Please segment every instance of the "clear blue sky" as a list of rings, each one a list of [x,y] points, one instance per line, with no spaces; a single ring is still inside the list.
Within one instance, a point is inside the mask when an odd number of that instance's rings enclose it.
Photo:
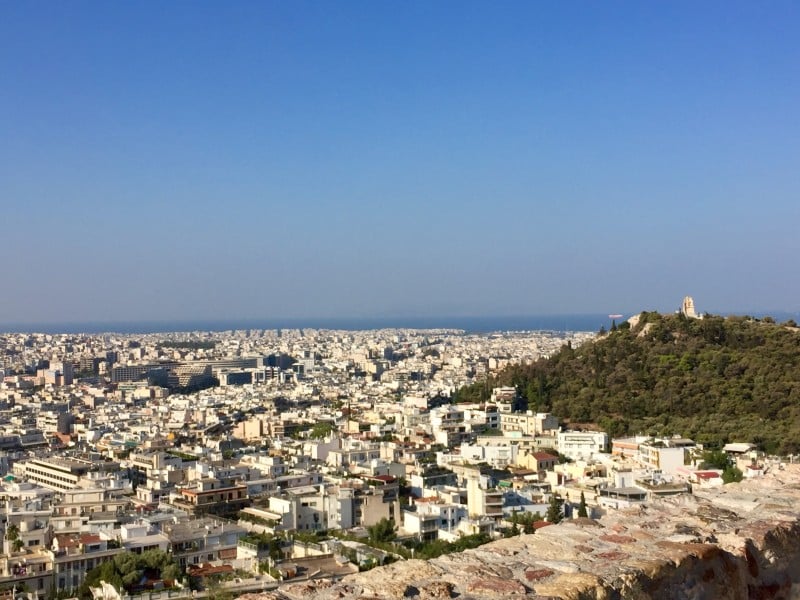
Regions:
[[[0,6],[0,213],[3,247],[0,322],[329,316],[554,314],[676,308],[684,295],[692,294],[700,310],[800,309],[800,2],[302,2],[3,2]]]

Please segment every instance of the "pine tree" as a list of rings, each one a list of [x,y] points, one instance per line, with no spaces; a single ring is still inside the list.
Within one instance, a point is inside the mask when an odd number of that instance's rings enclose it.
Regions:
[[[512,514],[512,527],[509,533],[513,536],[517,536],[520,532],[518,524],[519,520],[516,510]]]
[[[559,523],[563,518],[562,506],[563,502],[557,494],[552,494],[546,516],[546,520],[551,523]]]
[[[584,518],[588,518],[588,513],[584,494],[582,491],[580,497],[580,502],[578,510],[578,517]]]

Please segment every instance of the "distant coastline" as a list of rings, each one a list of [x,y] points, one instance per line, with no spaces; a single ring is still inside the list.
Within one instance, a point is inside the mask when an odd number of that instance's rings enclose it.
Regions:
[[[127,334],[139,334],[196,331],[263,330],[290,329],[321,329],[353,331],[383,329],[459,329],[471,333],[485,333],[501,331],[597,331],[602,326],[608,327],[611,321],[607,315],[593,314],[566,315],[459,317],[381,317],[359,318],[287,318],[194,320],[109,322],[100,322],[0,324],[0,332],[16,333],[20,332],[86,334],[114,333]]]
[[[608,314],[566,314],[562,315],[422,317],[407,316],[403,317],[321,318],[205,319],[188,320],[38,323],[0,324],[0,333],[98,334],[105,333],[138,334],[201,331],[208,332],[218,332],[236,330],[321,329],[354,331],[384,329],[457,329],[472,333],[486,333],[508,331],[598,331],[602,327],[608,328],[612,320]],[[757,317],[772,316],[778,323],[789,319],[800,320],[800,313],[783,311],[760,312],[713,312],[720,315],[747,314]],[[630,317],[634,313],[625,313],[618,323]]]

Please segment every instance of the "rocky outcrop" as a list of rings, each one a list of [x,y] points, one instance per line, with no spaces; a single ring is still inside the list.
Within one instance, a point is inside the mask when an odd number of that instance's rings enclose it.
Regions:
[[[500,540],[473,550],[428,561],[412,560],[345,577],[342,581],[284,585],[269,597],[282,600],[306,598],[331,599],[367,598],[468,599],[509,597],[582,600],[651,599],[655,600],[800,599],[800,465],[787,465],[784,470],[777,470],[760,479],[658,501],[641,508],[615,513],[598,521],[580,519],[541,529],[535,534]]]

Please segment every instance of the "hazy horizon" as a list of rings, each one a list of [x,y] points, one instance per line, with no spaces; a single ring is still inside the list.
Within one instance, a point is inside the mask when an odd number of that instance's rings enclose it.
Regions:
[[[164,322],[230,319],[435,318],[439,315],[466,316],[597,314],[678,308],[684,295],[693,295],[698,311],[719,314],[713,307],[750,307],[739,314],[800,311],[800,282],[791,268],[800,252],[800,112],[800,4],[792,2],[554,3],[407,2],[401,5],[365,2],[173,3],[49,2],[3,4],[0,22],[0,198],[4,249],[0,323]]]
[[[461,329],[468,332],[481,333],[499,331],[527,331],[538,330],[561,331],[596,331],[603,327],[609,327],[612,322],[619,323],[642,311],[623,313],[621,317],[599,313],[534,315],[391,316],[271,317],[236,318],[226,317],[207,319],[173,320],[134,320],[31,323],[0,323],[0,333],[98,334],[105,333],[141,334],[198,331],[216,331],[258,329],[323,329],[352,331],[380,329]],[[800,312],[782,311],[706,311],[710,314],[728,316],[772,317],[778,322],[800,319]],[[674,311],[661,311],[668,315]]]

